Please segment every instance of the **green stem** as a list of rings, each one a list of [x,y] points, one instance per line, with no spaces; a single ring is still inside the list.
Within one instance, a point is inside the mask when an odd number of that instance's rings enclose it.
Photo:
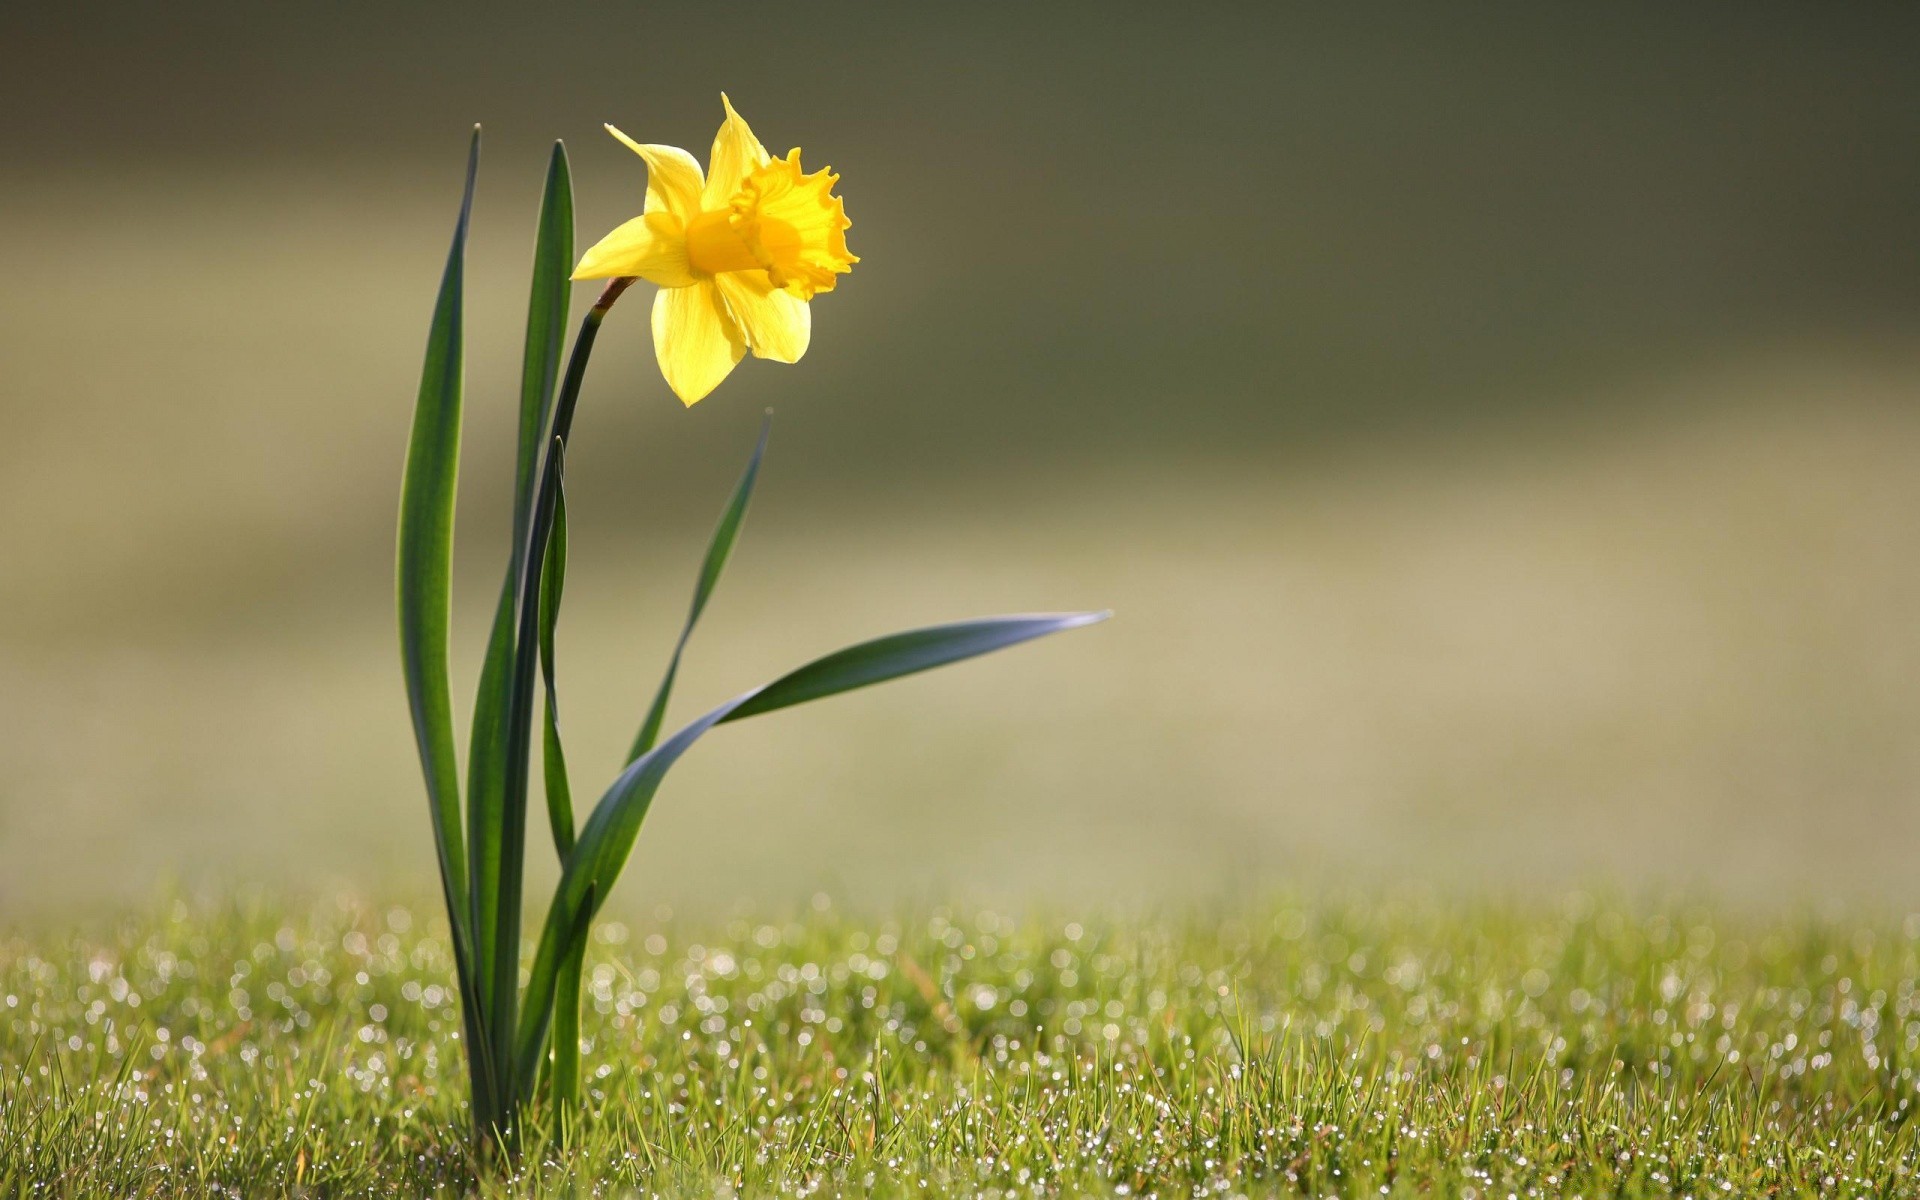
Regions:
[[[520,1078],[514,1062],[514,1037],[517,1026],[518,969],[533,696],[537,666],[539,595],[542,571],[557,501],[560,463],[594,342],[606,313],[634,278],[613,278],[581,322],[557,397],[526,545],[521,552],[515,650],[508,721],[506,787],[500,846],[500,861],[487,1035],[496,1091],[491,1135],[511,1146],[518,1112],[527,1102],[534,1080]]]

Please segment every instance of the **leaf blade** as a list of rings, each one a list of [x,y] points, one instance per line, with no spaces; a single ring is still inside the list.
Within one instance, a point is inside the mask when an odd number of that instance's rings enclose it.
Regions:
[[[761,688],[740,695],[691,722],[629,765],[596,805],[579,836],[550,905],[531,970],[515,1042],[516,1059],[523,1074],[537,1069],[563,967],[575,951],[573,930],[586,928],[594,908],[603,902],[631,852],[641,824],[666,773],[700,737],[719,724],[856,689],[1010,647],[1026,641],[1105,620],[1111,613],[1089,612],[996,617],[923,628],[861,643],[804,665]]]
[[[476,695],[470,739],[467,822],[472,868],[468,902],[483,1009],[491,1017],[498,1006],[502,974],[517,980],[517,962],[501,962],[502,895],[512,870],[505,864],[512,769],[512,702],[517,662],[517,603],[525,570],[539,456],[554,402],[569,298],[574,229],[570,172],[563,144],[556,143],[550,155],[536,228],[521,378],[510,554],[489,635]]]
[[[448,673],[447,637],[451,603],[451,563],[464,387],[464,260],[478,166],[480,132],[477,126],[471,138],[461,205],[435,305],[404,470],[396,558],[396,591],[403,673],[427,791],[437,861],[450,928],[476,1115],[494,1109],[498,1079],[477,975],[472,932],[465,905],[468,879]]]
[[[743,697],[716,723],[725,723],[868,686],[998,650],[1045,635],[1106,620],[1110,612],[1062,614],[1035,614],[979,619],[917,629],[870,640],[816,660]]]
[[[397,551],[397,596],[403,673],[432,814],[435,843],[444,887],[455,897],[466,890],[465,850],[460,827],[460,792],[449,687],[447,642],[451,603],[451,564],[464,384],[464,257],[477,172],[480,138],[476,127],[470,144],[463,198],[433,314],[403,476]],[[450,905],[449,917],[459,939],[468,936],[458,905]]]
[[[520,417],[515,483],[514,538],[516,561],[527,536],[541,448],[555,398],[569,307],[575,231],[570,167],[563,142],[556,142],[551,152],[536,233],[522,369]]]
[[[588,928],[595,905],[590,888],[587,900],[578,910],[565,958],[558,976],[554,1004],[551,1073],[552,1099],[564,1121],[578,1108],[580,1089],[580,984],[588,942]]]
[[[755,447],[711,537],[698,579],[689,613],[676,642],[669,664],[627,757],[628,764],[653,748],[657,741],[685,648],[726,565],[744,520],[768,442],[772,413],[769,409],[763,421]]]

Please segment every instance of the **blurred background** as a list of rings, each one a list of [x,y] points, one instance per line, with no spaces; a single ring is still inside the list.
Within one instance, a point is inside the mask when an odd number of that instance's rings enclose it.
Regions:
[[[396,660],[391,580],[397,485],[430,305],[455,210],[468,126],[487,129],[470,272],[469,420],[459,534],[455,693],[468,698],[505,545],[511,422],[532,227],[547,142],[562,136],[573,156],[582,247],[639,209],[643,171],[599,123],[707,155],[724,87],[767,144],[840,169],[861,266],[817,305],[814,348],[795,368],[749,361],[709,401],[683,412],[656,374],[642,295],[617,308],[601,341],[570,460],[574,560],[559,653],[576,793],[605,785],[664,663],[706,535],[768,405],[778,410],[771,457],[745,538],[681,676],[685,716],[845,641],[904,626],[1004,610],[1115,607],[1115,622],[1007,655],[722,731],[689,758],[660,797],[620,901],[693,905],[830,890],[884,899],[956,894],[1121,902],[1335,880],[1493,889],[1684,887],[1773,902],[1839,894],[1916,899],[1920,813],[1920,9],[1905,5],[459,5],[351,4],[12,5],[0,20],[0,900],[10,911],[143,898],[170,884],[431,889],[431,852]]]

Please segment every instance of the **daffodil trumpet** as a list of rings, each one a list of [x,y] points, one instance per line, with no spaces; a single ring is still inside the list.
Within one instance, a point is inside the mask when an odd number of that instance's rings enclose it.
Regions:
[[[579,988],[591,923],[609,895],[667,770],[705,733],[717,726],[979,655],[1105,618],[1089,612],[994,617],[934,626],[878,638],[815,660],[667,732],[666,715],[688,642],[736,544],[768,443],[765,425],[707,547],[687,616],[624,764],[579,823],[560,728],[554,645],[567,559],[565,461],[575,413],[598,331],[617,299],[639,279],[658,284],[652,323],[657,357],[670,388],[689,406],[708,394],[745,355],[797,362],[811,339],[810,301],[858,261],[845,248],[846,218],[830,172],[802,173],[797,150],[774,160],[723,96],[725,117],[705,174],[686,152],[625,139],[649,168],[645,210],[573,261],[572,181],[563,147],[552,150],[539,218],[521,380],[511,542],[475,697],[464,781],[456,753],[448,658],[453,517],[464,392],[464,257],[480,141],[475,130],[460,213],[433,314],[401,489],[397,583],[402,668],[425,784],[460,996],[475,1142],[511,1158],[527,1121],[543,1111],[558,1123],[580,1118]],[[520,921],[537,688],[542,690],[541,780],[560,875],[523,982]],[[570,278],[609,280],[583,319],[561,370]]]

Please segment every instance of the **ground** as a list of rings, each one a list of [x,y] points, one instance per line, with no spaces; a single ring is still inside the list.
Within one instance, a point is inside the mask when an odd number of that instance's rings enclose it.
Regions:
[[[783,916],[650,917],[598,928],[585,1023],[591,1113],[572,1135],[533,1134],[516,1177],[475,1164],[462,1133],[464,1083],[447,948],[432,908],[355,901],[167,903],[154,915],[8,929],[0,944],[0,1193],[39,1196],[940,1194],[944,1195],[1911,1196],[1920,1155],[1911,1126],[1920,1035],[1920,919],[1850,911],[1786,914],[1572,896],[1545,904],[1408,897],[1250,902],[1120,918],[931,909],[892,918],[847,912],[822,897]]]

